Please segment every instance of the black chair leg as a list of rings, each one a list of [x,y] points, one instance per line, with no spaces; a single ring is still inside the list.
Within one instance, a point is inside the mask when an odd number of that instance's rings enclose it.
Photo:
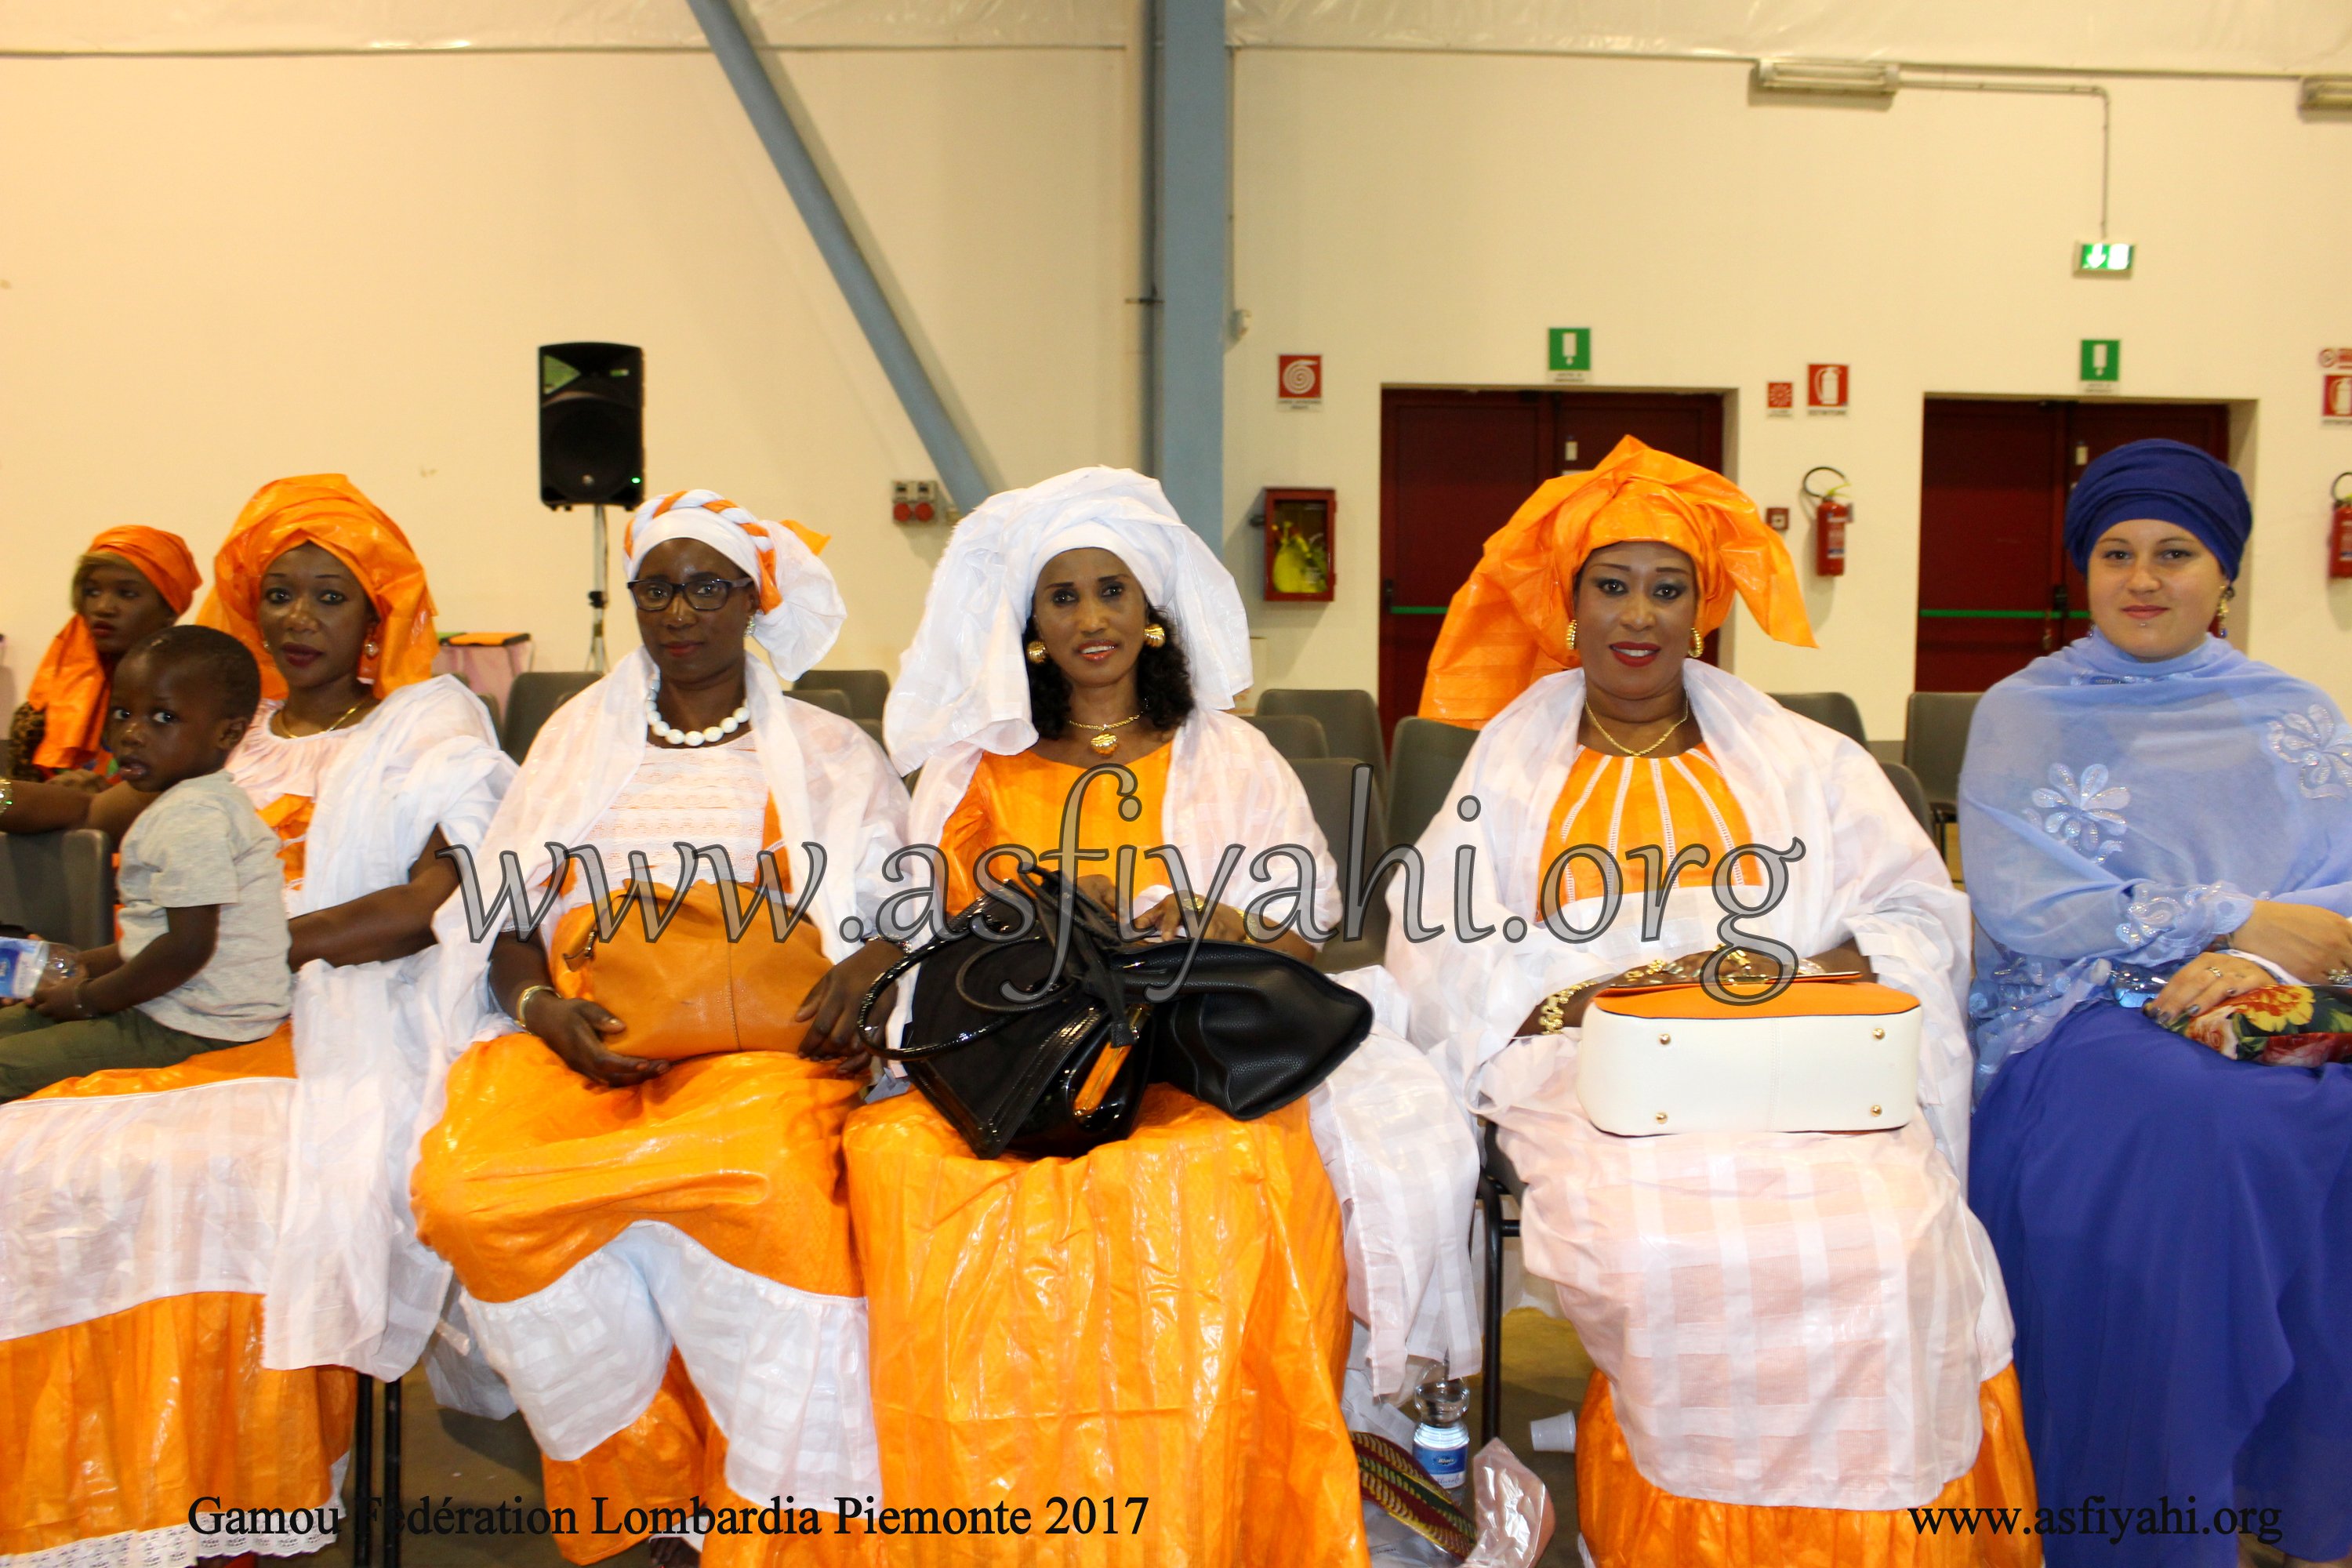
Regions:
[[[1504,1274],[1504,1226],[1502,1195],[1491,1179],[1481,1178],[1481,1199],[1485,1237],[1485,1289],[1482,1305],[1483,1334],[1482,1343],[1481,1445],[1499,1434],[1502,1392],[1501,1300]]]
[[[401,1521],[400,1505],[402,1479],[403,1393],[401,1381],[394,1379],[384,1384],[383,1415],[383,1493],[385,1500],[383,1536],[383,1568],[399,1568],[401,1558]]]
[[[354,1521],[352,1553],[353,1568],[368,1568],[371,1563],[374,1506],[373,1379],[362,1373],[356,1379],[355,1426],[349,1467],[352,1490],[352,1518]]]

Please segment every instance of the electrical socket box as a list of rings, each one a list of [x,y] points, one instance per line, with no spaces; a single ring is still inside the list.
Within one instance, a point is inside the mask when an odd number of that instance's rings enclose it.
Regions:
[[[919,524],[949,520],[950,514],[947,499],[942,485],[937,479],[893,480],[891,514],[894,521],[904,524]]]

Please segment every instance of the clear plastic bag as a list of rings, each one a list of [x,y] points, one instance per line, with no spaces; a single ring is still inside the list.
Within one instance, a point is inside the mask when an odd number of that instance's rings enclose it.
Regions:
[[[1536,1568],[1557,1526],[1554,1509],[1545,1483],[1517,1458],[1500,1438],[1492,1439],[1478,1451],[1470,1468],[1477,1529],[1477,1542],[1465,1562],[1465,1568]]]

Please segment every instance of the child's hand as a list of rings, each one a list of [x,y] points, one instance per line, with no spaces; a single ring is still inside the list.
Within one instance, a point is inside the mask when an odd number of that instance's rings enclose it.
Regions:
[[[83,1004],[80,994],[84,977],[78,973],[62,975],[46,975],[37,987],[29,1005],[37,1011],[56,1022],[84,1020],[95,1016]]]

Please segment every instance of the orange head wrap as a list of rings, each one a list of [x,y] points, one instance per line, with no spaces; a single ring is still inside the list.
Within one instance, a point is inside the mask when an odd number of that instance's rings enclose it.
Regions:
[[[1698,630],[1710,633],[1726,622],[1736,592],[1770,637],[1800,647],[1814,646],[1793,564],[1780,538],[1764,523],[1751,500],[1722,476],[1626,437],[1594,470],[1546,481],[1487,542],[1476,568],[1454,598],[1432,655],[1420,710],[1422,716],[1469,727],[1480,727],[1536,681],[1580,662],[1568,642],[1576,573],[1595,550],[1623,542],[1656,542],[1681,550],[1696,563],[1699,591]]]
[[[31,760],[40,767],[59,770],[85,767],[100,755],[109,679],[86,624],[79,613],[53,638],[27,691],[26,704],[45,713],[43,737]],[[116,558],[140,572],[178,617],[193,600],[200,577],[186,543],[173,533],[138,524],[106,529],[92,540],[85,553]]]
[[[260,664],[265,698],[283,700],[285,685],[260,637],[257,616],[261,581],[268,567],[289,550],[309,542],[327,550],[353,572],[376,610],[378,620],[368,635],[378,652],[361,660],[358,674],[378,698],[429,677],[437,648],[434,622],[435,608],[421,563],[400,528],[341,474],[320,474],[285,479],[264,485],[247,504],[215,557],[214,587],[197,620],[227,632],[245,643]]]

